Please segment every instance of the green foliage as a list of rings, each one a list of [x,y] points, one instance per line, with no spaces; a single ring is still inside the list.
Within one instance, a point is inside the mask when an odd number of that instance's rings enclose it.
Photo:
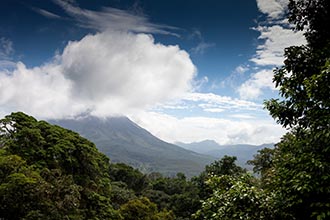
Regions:
[[[130,166],[123,163],[118,163],[116,164],[111,164],[110,166],[110,170],[109,172],[111,180],[116,181],[121,181],[125,183],[129,189],[131,189],[137,192],[139,192],[143,189],[148,185],[148,182],[146,176],[138,170],[133,168]]]
[[[218,220],[231,220],[240,219],[249,220],[272,219],[271,207],[269,203],[269,196],[261,189],[255,186],[256,181],[252,176],[245,174],[238,177],[228,175],[216,176],[212,176],[207,182],[213,190],[212,195],[203,202],[201,209],[196,212],[193,219]]]
[[[237,158],[233,156],[229,156],[225,155],[224,157],[219,160],[215,161],[209,165],[206,166],[205,169],[199,176],[192,178],[192,180],[197,186],[200,190],[199,191],[199,195],[201,199],[205,199],[209,197],[212,193],[212,190],[208,184],[206,184],[207,180],[211,177],[210,176],[216,175],[220,176],[222,175],[239,176],[247,171],[234,163],[237,159]]]
[[[194,180],[200,188],[204,201],[198,211],[193,215],[194,219],[220,220],[247,219],[271,219],[272,217],[270,198],[269,194],[259,187],[258,180],[247,174],[246,170],[240,167],[235,164],[236,157],[225,156],[220,160],[215,162],[207,166],[204,172],[200,176],[195,178]]]
[[[145,197],[142,197],[138,199],[131,200],[127,203],[121,206],[120,211],[121,214],[125,220],[170,220],[174,219],[174,215],[171,212],[164,210],[160,212],[158,210],[156,204],[152,203],[149,199]]]
[[[111,205],[110,196],[109,162],[105,156],[97,151],[95,145],[71,131],[35,119],[22,113],[18,112],[5,117],[0,122],[0,169],[0,218],[7,219],[115,219],[119,217]]]
[[[260,174],[261,176],[261,182],[263,186],[268,184],[272,182],[273,170],[273,160],[275,149],[265,148],[258,151],[258,154],[254,155],[254,159],[252,160],[247,161],[247,163],[254,166],[253,169],[254,173]]]
[[[150,182],[148,189],[147,189],[142,192],[144,196],[147,196],[153,202],[157,204],[159,208],[164,209],[172,210],[175,215],[177,219],[190,219],[191,215],[200,207],[200,198],[198,194],[199,188],[192,182],[187,180],[183,173],[178,173],[176,177],[172,178],[159,176],[153,178],[149,180]]]
[[[112,182],[111,185],[111,199],[112,205],[115,209],[119,209],[120,206],[124,204],[133,199],[136,199],[137,196],[135,195],[138,194],[131,189],[129,189],[125,183],[120,181],[116,181],[118,182]]]
[[[330,37],[330,33],[328,29],[328,26],[330,22],[330,18],[329,13],[330,4],[328,0],[290,0],[289,7],[289,22],[295,25],[295,30],[302,30],[307,29],[305,36],[311,48],[323,48],[325,44],[329,42]]]
[[[228,156],[226,155],[220,160],[215,161],[211,164],[206,166],[205,170],[208,175],[224,175],[237,176],[247,171],[245,170],[239,166],[236,165],[235,162],[237,159],[237,157],[233,156]]]
[[[277,146],[274,156],[272,181],[268,188],[274,191],[274,208],[281,219],[306,219],[306,215],[314,219],[327,219],[330,215],[330,179],[329,172],[330,168],[329,155],[329,141],[321,137],[315,136],[311,133],[306,131],[304,135],[300,132],[299,135],[293,133],[285,135]],[[329,136],[330,131],[325,131]]]
[[[284,66],[275,70],[274,81],[280,92],[283,100],[273,99],[266,102],[266,107],[278,123],[291,130],[276,147],[272,162],[272,183],[268,187],[274,194],[274,208],[279,219],[330,219],[330,183],[329,179],[330,157],[330,87],[330,34],[329,30],[330,8],[330,2],[326,0],[305,0],[295,1],[291,0],[289,6],[289,21],[295,25],[297,30],[307,29],[305,35],[308,43],[304,46],[286,48]]]
[[[290,21],[295,24],[297,29],[301,30],[307,25],[306,35],[308,42],[307,46],[293,46],[285,49],[285,57],[284,66],[275,70],[274,81],[284,99],[283,101],[273,99],[265,103],[266,107],[274,118],[281,124],[286,127],[305,129],[313,129],[320,130],[329,129],[329,123],[330,118],[329,109],[330,104],[329,97],[330,93],[329,89],[330,81],[329,72],[330,50],[330,34],[328,30],[329,19],[330,3],[326,0],[307,0],[293,1],[291,0],[289,6]]]

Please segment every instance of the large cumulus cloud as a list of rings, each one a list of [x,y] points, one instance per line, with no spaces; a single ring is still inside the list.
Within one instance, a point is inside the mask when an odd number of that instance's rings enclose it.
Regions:
[[[147,34],[136,34],[123,31],[105,31],[92,35],[88,35],[79,41],[69,42],[62,54],[55,57],[53,61],[40,67],[28,68],[22,63],[18,63],[14,71],[1,71],[0,76],[0,103],[2,107],[1,112],[7,112],[21,110],[39,117],[52,118],[69,117],[86,112],[99,116],[106,116],[116,114],[125,114],[138,109],[143,109],[153,105],[179,96],[190,89],[191,82],[196,73],[196,69],[188,54],[177,46],[168,46],[155,43],[153,37]]]

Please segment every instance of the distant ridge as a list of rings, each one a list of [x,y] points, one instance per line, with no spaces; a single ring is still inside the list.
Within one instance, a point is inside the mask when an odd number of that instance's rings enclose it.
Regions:
[[[131,165],[139,169],[144,172],[159,172],[165,175],[172,176],[179,172],[183,172],[189,177],[196,175],[203,171],[206,164],[214,161],[215,157],[203,155],[163,141],[154,136],[149,132],[136,124],[126,117],[113,117],[105,119],[101,119],[89,116],[76,119],[54,120],[49,122],[77,132],[88,139],[95,143],[99,150],[108,156],[112,162],[123,162]]]
[[[218,150],[222,149],[222,146],[217,143],[216,141],[212,140],[204,140],[200,142],[185,143],[181,142],[176,142],[175,144],[186,149],[196,152],[204,154],[208,154],[213,150]]]
[[[216,142],[212,140],[205,140],[200,142],[186,143],[177,142],[176,144],[188,150],[190,150],[195,151],[195,152],[212,156],[217,157],[218,159],[223,157],[225,155],[232,156],[236,156],[237,158],[237,164],[241,166],[246,168],[251,169],[251,166],[250,166],[245,163],[249,160],[253,159],[253,156],[260,150],[266,147],[271,148],[275,147],[273,143],[268,144],[256,145],[241,144],[233,145],[221,145]]]

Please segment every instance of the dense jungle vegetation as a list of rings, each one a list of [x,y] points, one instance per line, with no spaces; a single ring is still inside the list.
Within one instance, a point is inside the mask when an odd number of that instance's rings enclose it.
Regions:
[[[191,219],[224,220],[243,219],[247,220],[274,219],[292,219],[296,220],[309,219],[324,220],[330,218],[330,91],[330,39],[329,22],[330,2],[326,0],[306,0],[294,1],[290,0],[288,20],[298,30],[305,30],[307,45],[286,48],[284,66],[274,70],[274,81],[280,92],[282,99],[273,99],[265,102],[266,107],[277,122],[287,128],[288,132],[273,149],[263,149],[248,163],[253,165],[258,177],[254,176],[235,164],[235,157],[226,156],[205,167],[205,171],[189,180],[181,172],[175,177],[165,177],[157,173],[144,174],[125,164],[112,164],[107,157],[100,153],[94,144],[76,133],[34,118],[21,112],[13,113],[0,120],[0,219],[143,219],[147,220],[160,219]]]

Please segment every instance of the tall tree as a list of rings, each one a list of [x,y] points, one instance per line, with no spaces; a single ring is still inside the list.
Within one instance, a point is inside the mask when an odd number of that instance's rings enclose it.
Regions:
[[[329,173],[330,167],[330,76],[330,33],[329,29],[330,21],[330,0],[290,0],[289,7],[289,21],[294,24],[296,30],[304,30],[308,45],[290,47],[285,49],[285,57],[284,66],[274,71],[274,81],[280,92],[282,99],[273,99],[266,102],[266,107],[277,122],[290,130],[289,134],[285,135],[275,149],[273,161],[273,181],[272,188],[275,194],[274,200],[277,213],[280,219],[330,219],[330,177]]]

